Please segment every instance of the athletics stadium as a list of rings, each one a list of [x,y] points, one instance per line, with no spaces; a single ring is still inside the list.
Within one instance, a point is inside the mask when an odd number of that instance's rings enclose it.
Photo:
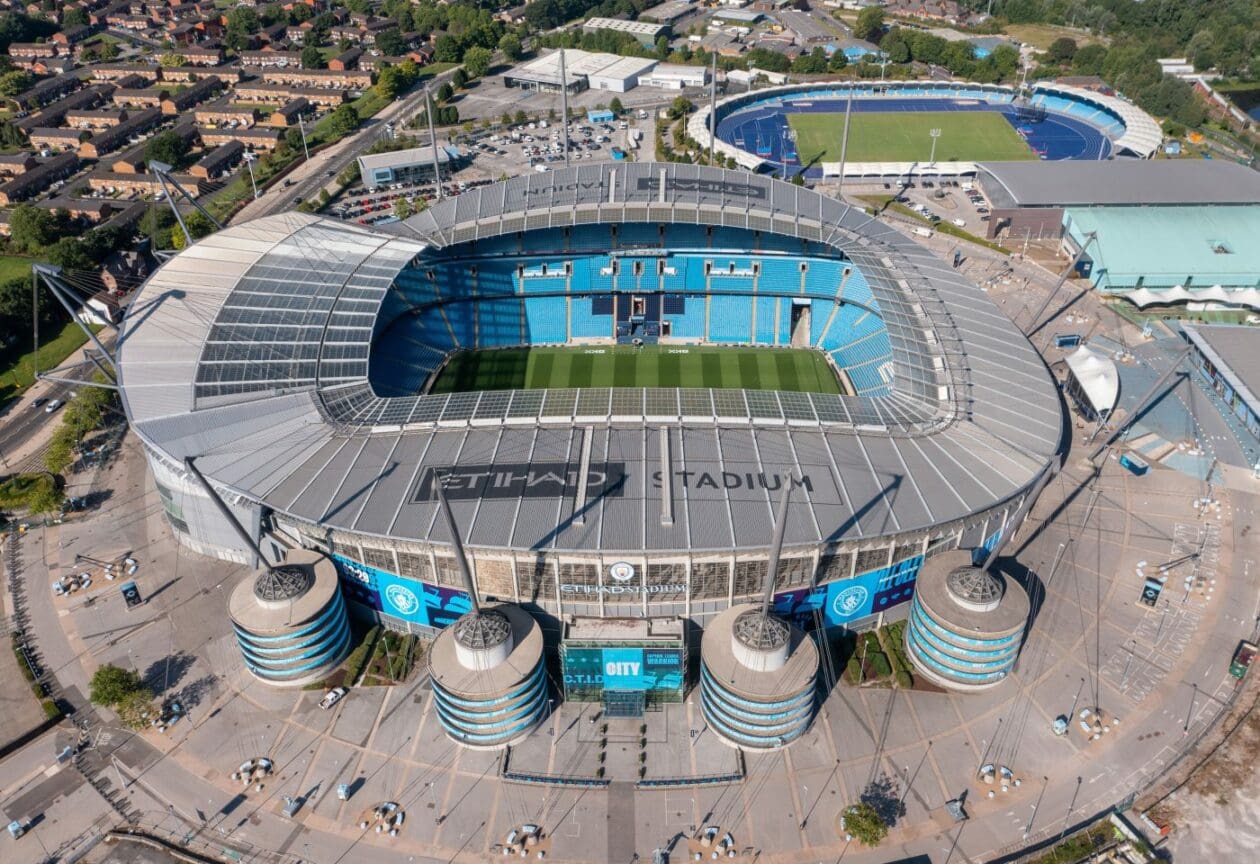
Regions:
[[[1027,501],[1058,453],[1063,419],[1052,377],[1029,343],[978,288],[918,244],[854,207],[769,177],[688,165],[634,163],[583,166],[514,178],[460,194],[384,231],[296,212],[227,227],[173,256],[143,286],[123,325],[117,357],[123,402],[148,459],[166,515],[182,544],[204,554],[250,564],[249,548],[185,466],[190,457],[264,551],[303,547],[332,557],[350,610],[398,629],[432,633],[470,608],[434,489],[444,488],[482,599],[520,604],[540,618],[689,620],[699,625],[763,593],[775,509],[785,483],[793,490],[773,596],[775,609],[801,623],[857,626],[906,607],[922,562],[951,549],[986,551],[1015,530]]]
[[[1140,109],[1120,98],[1068,85],[1041,82],[1025,93],[1007,86],[950,82],[862,82],[854,84],[801,84],[770,88],[729,96],[717,102],[717,150],[750,169],[779,173],[803,173],[808,178],[839,176],[845,113],[851,106],[849,141],[843,157],[847,176],[898,176],[910,173],[951,175],[974,174],[976,161],[1059,160],[1101,160],[1121,156],[1151,157],[1161,142],[1160,126]],[[688,120],[688,135],[708,148],[709,109],[706,105]],[[934,149],[932,130],[938,133]]]

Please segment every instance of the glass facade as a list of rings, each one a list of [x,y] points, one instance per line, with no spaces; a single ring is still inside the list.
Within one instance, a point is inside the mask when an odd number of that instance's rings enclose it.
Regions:
[[[350,630],[344,602],[339,591],[335,591],[332,600],[313,620],[290,633],[272,636],[256,635],[233,621],[235,636],[249,671],[263,680],[278,684],[296,684],[315,678],[341,661],[349,649]]]
[[[433,687],[439,720],[445,732],[454,740],[475,747],[494,747],[508,744],[531,729],[542,719],[547,707],[547,689],[544,663],[540,660],[537,665],[524,682],[507,694],[481,700],[469,700],[454,695],[435,681]]]
[[[806,731],[812,718],[815,705],[815,689],[812,685],[806,690],[772,701],[762,702],[747,700],[731,692],[702,664],[700,680],[702,711],[707,722],[725,739],[741,746],[760,749],[774,748],[788,744]]]
[[[972,638],[957,632],[931,615],[916,597],[912,603],[906,637],[907,647],[913,660],[933,677],[949,682],[974,687],[984,686],[1000,682],[1009,672],[1017,659],[1023,631],[985,639]]]

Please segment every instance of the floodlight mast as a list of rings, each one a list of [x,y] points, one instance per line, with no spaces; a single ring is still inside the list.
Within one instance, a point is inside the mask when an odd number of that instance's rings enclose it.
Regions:
[[[776,513],[774,529],[767,565],[767,572],[762,601],[761,613],[763,617],[768,617],[773,597],[774,586],[776,579],[782,544],[785,536],[788,511],[792,488],[792,479],[790,472],[785,477],[783,490]]]
[[[195,457],[185,457],[184,466],[193,476],[206,493],[215,507],[246,545],[256,556],[261,567],[270,573],[274,568],[263,553],[257,542],[239,521],[206,478],[195,465]]]
[[[435,471],[433,478],[434,490],[451,538],[452,547],[461,576],[466,590],[469,595],[473,614],[479,614],[481,610],[477,591],[467,559],[460,534],[444,490],[443,475]]]

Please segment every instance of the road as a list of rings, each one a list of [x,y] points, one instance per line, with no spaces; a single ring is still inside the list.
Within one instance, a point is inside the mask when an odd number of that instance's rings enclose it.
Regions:
[[[320,190],[374,142],[385,134],[385,125],[392,121],[401,123],[422,109],[425,89],[419,86],[404,98],[390,104],[375,116],[365,121],[357,131],[313,155],[310,160],[299,165],[286,176],[293,181],[287,188],[279,182],[235,214],[231,221],[240,222],[291,209],[300,201],[318,196]],[[426,80],[426,86],[435,89],[451,78],[454,68]]]
[[[32,409],[31,404],[33,398],[65,400],[74,387],[60,382],[47,381],[36,385],[27,392],[13,400],[7,411],[0,419],[0,463],[7,472],[16,467],[16,462],[9,463],[10,454],[15,454],[25,446],[35,434],[42,430],[53,428],[59,417],[60,411],[49,414],[45,412],[46,404]]]

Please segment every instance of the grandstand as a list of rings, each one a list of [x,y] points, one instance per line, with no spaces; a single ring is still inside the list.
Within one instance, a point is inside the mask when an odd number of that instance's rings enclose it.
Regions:
[[[250,550],[183,466],[191,456],[249,532],[331,555],[351,611],[399,629],[430,633],[469,607],[433,489],[441,482],[467,549],[477,593],[559,616],[709,619],[761,592],[765,580],[772,509],[784,483],[794,488],[773,601],[778,612],[847,627],[903,604],[923,560],[945,550],[990,548],[1023,517],[1023,504],[1058,452],[1061,418],[1053,381],[1031,346],[981,291],[925,249],[855,207],[773,179],[688,165],[611,162],[519,177],[452,197],[402,222],[372,229],[300,213],[280,214],[225,228],[172,257],[141,289],[122,328],[118,361],[123,404],[144,448],[168,522],[183,545],[206,554],[248,562]],[[507,371],[479,379],[478,365],[516,354]]]
[[[867,82],[787,85],[731,95],[717,102],[717,151],[754,171],[802,170],[807,177],[837,176],[839,169],[837,128],[851,100],[853,113],[845,172],[849,176],[898,176],[928,170],[928,126],[941,127],[941,112],[963,112],[972,118],[960,117],[950,125],[957,126],[947,137],[954,143],[953,155],[940,155],[928,173],[972,174],[976,161],[1019,158],[1054,160],[1103,160],[1119,154],[1148,158],[1155,154],[1162,137],[1158,123],[1124,99],[1066,85],[1038,81],[1029,97],[1019,95],[1015,88],[992,84],[933,82]],[[703,105],[688,121],[687,134],[707,148],[709,140],[709,108]],[[989,118],[975,117],[982,112],[1005,120],[1005,137]],[[782,131],[789,126],[799,130],[794,143]],[[1024,145],[1008,134],[1016,130]],[[887,138],[893,149],[880,146]],[[809,115],[835,115],[828,119]]]

